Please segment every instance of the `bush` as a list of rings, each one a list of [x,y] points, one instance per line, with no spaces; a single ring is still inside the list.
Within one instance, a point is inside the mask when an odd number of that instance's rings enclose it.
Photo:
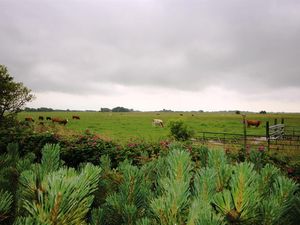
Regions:
[[[180,120],[176,121],[171,121],[169,124],[171,136],[175,138],[175,140],[180,141],[185,141],[192,137],[194,133],[190,128],[188,128],[186,124],[182,123],[184,122]]]

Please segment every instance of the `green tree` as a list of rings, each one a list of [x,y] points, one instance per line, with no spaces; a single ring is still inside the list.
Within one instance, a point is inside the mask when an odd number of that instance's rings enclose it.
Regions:
[[[14,115],[21,110],[21,109],[26,103],[31,101],[34,97],[30,92],[32,91],[31,90],[24,86],[23,83],[17,82],[14,81],[14,79],[9,73],[6,66],[2,65],[0,65],[0,121],[3,121],[7,116],[7,118]]]
[[[114,108],[113,107],[112,112],[129,112],[133,111],[133,109],[129,109],[124,107],[122,107],[119,106]]]
[[[108,108],[101,108],[100,111],[103,112],[111,112],[112,110]]]

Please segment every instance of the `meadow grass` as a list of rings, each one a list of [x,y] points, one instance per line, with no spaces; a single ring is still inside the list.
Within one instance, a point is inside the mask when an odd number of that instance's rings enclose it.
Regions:
[[[201,132],[221,132],[243,134],[243,129],[242,116],[234,113],[190,113],[192,112],[181,113],[169,112],[130,112],[126,113],[112,112],[31,112],[21,112],[18,116],[19,120],[24,120],[25,117],[30,116],[35,119],[35,125],[38,126],[38,117],[40,116],[59,117],[63,119],[68,119],[69,121],[66,127],[74,131],[83,132],[88,129],[90,131],[120,142],[125,142],[131,139],[142,139],[148,141],[157,141],[168,138],[169,132],[168,123],[172,120],[181,120],[195,132],[196,137],[201,136]],[[281,118],[284,118],[286,126],[294,126],[300,128],[300,114],[259,114],[249,113],[246,119],[257,119],[262,121],[262,125],[258,128],[252,127],[247,129],[247,134],[264,136],[266,132],[265,128],[266,120],[273,124],[276,117],[280,123]],[[165,124],[164,128],[152,126],[152,119],[155,118],[162,119]],[[80,116],[80,120],[73,120],[71,115],[76,115]],[[52,122],[44,120],[45,125],[53,126]],[[58,127],[63,125],[54,125]]]

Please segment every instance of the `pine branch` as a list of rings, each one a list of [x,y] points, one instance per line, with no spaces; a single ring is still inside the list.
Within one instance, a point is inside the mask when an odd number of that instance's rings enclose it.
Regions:
[[[222,213],[227,219],[231,223],[252,223],[258,220],[258,212],[259,208],[257,202],[261,202],[261,197],[257,190],[258,190],[258,180],[256,172],[253,169],[253,164],[245,163],[241,163],[234,168],[234,172],[231,178],[230,183],[230,190],[225,190],[222,192],[217,194],[214,199],[214,203],[218,211]]]
[[[213,168],[202,168],[196,175],[194,181],[195,196],[200,199],[204,202],[210,203],[211,202],[213,197],[217,192],[217,186],[218,180],[217,182],[218,176],[217,171]]]
[[[103,225],[105,224],[104,219],[104,210],[101,208],[96,208],[98,209],[93,209],[91,213],[91,220],[90,225]]]
[[[228,164],[228,161],[225,154],[223,150],[219,149],[213,149],[208,152],[208,166],[209,168],[213,168],[215,169],[217,173],[216,180],[216,187],[218,192],[221,192],[223,189],[228,188],[228,182],[232,174],[232,166]]]
[[[57,144],[51,145],[53,144],[47,144],[43,147],[42,152],[41,167],[45,174],[54,171],[58,170],[61,165],[60,162],[60,146]]]
[[[0,222],[8,218],[8,215],[12,205],[13,201],[13,197],[11,193],[7,191],[0,190]]]
[[[89,163],[82,167],[81,171],[79,172],[72,168],[60,168],[59,151],[59,146],[51,145],[46,145],[43,150],[42,164],[38,164],[32,165],[31,169],[23,172],[20,177],[20,188],[18,192],[19,198],[19,210],[24,209],[22,214],[28,217],[29,216],[39,223],[52,225],[57,224],[63,225],[68,224],[83,224],[89,211],[94,198],[93,194],[97,189],[101,170],[102,169]]]
[[[128,161],[124,161],[118,168],[123,177],[122,182],[119,187],[117,192],[114,193],[107,197],[106,201],[108,206],[111,210],[110,209],[110,213],[114,215],[116,222],[127,224],[135,224],[138,219],[148,214],[150,192],[150,182],[146,178],[143,173],[143,171],[139,169],[135,166],[130,165]]]
[[[170,224],[182,224],[186,220],[185,211],[188,208],[190,192],[189,187],[191,176],[191,172],[192,168],[190,155],[186,152],[179,149],[173,149],[169,154],[166,159],[167,165],[167,176],[160,179],[159,184],[162,190],[162,195],[156,198],[151,201],[151,207],[157,218],[160,224],[172,225]]]

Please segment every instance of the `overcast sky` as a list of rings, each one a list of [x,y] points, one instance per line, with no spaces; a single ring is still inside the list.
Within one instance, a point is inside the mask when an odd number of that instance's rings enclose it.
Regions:
[[[71,0],[0,0],[0,64],[5,64],[16,81],[22,82],[34,92],[36,98],[28,107],[48,107],[64,109],[93,109],[98,110],[102,107],[111,108],[121,106],[138,110],[159,110],[163,109],[182,110],[232,110],[300,112],[300,0],[294,0]]]

